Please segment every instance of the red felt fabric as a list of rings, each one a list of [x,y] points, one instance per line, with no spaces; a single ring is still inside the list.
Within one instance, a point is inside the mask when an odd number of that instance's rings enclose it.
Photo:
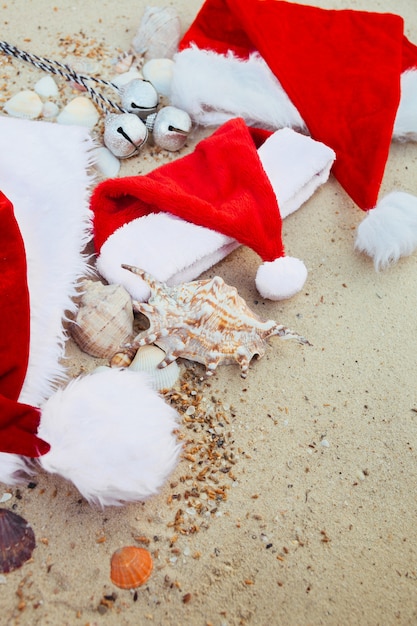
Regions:
[[[324,143],[334,149],[336,156],[333,172],[340,183],[358,206],[364,210],[373,208],[376,204],[390,145],[393,127],[400,97],[400,76],[402,71],[417,66],[417,47],[405,38],[403,19],[397,15],[350,10],[329,10],[277,0],[207,0],[180,44],[180,50],[194,43],[200,48],[224,53],[230,50],[242,58],[256,49],[266,61],[303,117],[313,138]]]
[[[5,195],[0,192],[0,363],[0,451],[33,457],[46,453],[50,446],[35,435],[41,418],[39,409],[17,402],[25,378],[29,355],[30,323],[29,295],[27,283],[25,248],[18,224],[15,218],[12,204]]]
[[[163,211],[234,238],[256,251],[264,261],[271,261],[284,255],[284,249],[281,236],[282,224],[276,197],[258,156],[257,149],[271,133],[263,130],[249,129],[241,118],[236,118],[223,125],[209,137],[199,142],[192,153],[160,167],[145,175],[106,180],[95,187],[91,200],[95,246],[98,253],[103,244],[114,231],[133,220],[148,214]]]

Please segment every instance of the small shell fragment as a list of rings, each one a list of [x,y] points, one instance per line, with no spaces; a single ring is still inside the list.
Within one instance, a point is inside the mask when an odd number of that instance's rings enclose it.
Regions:
[[[22,90],[14,95],[11,99],[6,102],[3,108],[10,115],[17,118],[30,119],[37,119],[41,114],[43,105],[39,96],[35,91],[27,90]]]
[[[160,58],[172,58],[178,48],[181,35],[181,25],[179,17],[175,9],[171,7],[152,7],[148,6],[145,10],[140,23],[136,34],[132,41],[133,48],[138,54],[143,55],[145,59]]]
[[[0,573],[8,573],[21,567],[27,560],[31,558],[33,550],[36,546],[35,536],[33,530],[26,520],[20,516],[7,509],[0,509]]]
[[[81,285],[83,292],[80,298],[79,307],[75,319],[71,324],[69,330],[74,340],[83,351],[93,356],[101,358],[109,358],[125,343],[132,337],[134,319],[131,298],[127,291],[121,285],[105,285],[98,281],[93,281],[85,279]]]
[[[50,118],[55,117],[59,114],[59,109],[58,105],[53,102],[49,101],[47,101],[43,103],[42,112],[42,117],[46,118]]]
[[[66,105],[57,118],[57,122],[63,124],[84,126],[90,129],[92,129],[99,120],[99,114],[93,103],[87,97],[81,96],[77,96]]]
[[[153,560],[149,551],[144,548],[133,546],[126,546],[115,551],[111,559],[111,570],[110,577],[112,582],[117,586],[124,589],[133,589],[141,586],[148,580],[152,572],[153,566]]]

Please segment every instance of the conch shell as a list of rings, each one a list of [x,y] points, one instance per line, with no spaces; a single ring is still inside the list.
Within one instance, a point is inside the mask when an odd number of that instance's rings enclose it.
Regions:
[[[100,282],[86,279],[81,284],[82,291],[76,316],[69,329],[71,336],[82,350],[92,356],[102,358],[110,358],[120,347],[132,338],[134,317],[131,297],[124,287],[116,284],[106,285]]]
[[[147,6],[145,10],[140,23],[136,34],[132,41],[132,46],[135,52],[143,56],[145,60],[160,58],[172,58],[177,51],[181,35],[181,25],[179,17],[175,9],[171,7],[151,7]]]

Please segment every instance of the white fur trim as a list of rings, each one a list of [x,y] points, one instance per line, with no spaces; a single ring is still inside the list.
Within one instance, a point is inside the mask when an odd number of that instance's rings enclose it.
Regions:
[[[145,374],[128,370],[115,370],[108,368],[71,381],[67,387],[56,392],[43,406],[39,436],[51,444],[51,451],[39,458],[39,462],[46,471],[59,474],[72,482],[87,500],[102,505],[116,505],[126,501],[142,500],[156,493],[176,464],[180,448],[173,431],[176,427],[177,412],[153,390]]]
[[[262,297],[273,300],[280,300],[290,298],[301,290],[307,277],[307,270],[304,264],[300,259],[286,256],[277,259],[271,262],[264,262],[258,269],[256,277],[256,286]]]
[[[145,301],[149,298],[150,292],[148,286],[137,276],[121,267],[121,263],[139,267],[152,275],[158,280],[171,286],[194,279],[207,269],[222,259],[240,244],[231,238],[206,228],[187,222],[167,213],[156,213],[135,219],[115,231],[102,246],[96,265],[98,272],[109,282],[123,285],[136,300]]]
[[[22,478],[34,472],[32,470],[24,458],[14,454],[0,452],[0,482],[5,484],[10,485],[22,482]]]
[[[30,297],[30,347],[29,362],[25,381],[19,398],[20,402],[38,406],[52,393],[58,381],[64,377],[65,370],[61,362],[66,338],[62,323],[67,311],[75,311],[75,306],[72,298],[76,293],[76,281],[87,272],[87,262],[82,253],[90,236],[90,212],[88,204],[88,192],[92,181],[87,171],[91,158],[92,142],[87,129],[44,122],[15,119],[4,116],[0,118],[0,188],[14,205],[14,212],[24,241],[28,268],[27,272]]]
[[[403,73],[401,77],[401,98],[395,121],[393,135],[396,140],[417,141],[417,68]]]
[[[259,54],[253,54],[246,60],[239,59],[232,54],[222,55],[211,51],[198,49],[194,46],[177,53],[174,58],[170,103],[187,111],[195,122],[202,125],[219,125],[234,117],[243,117],[248,125],[258,126],[273,129],[289,126],[305,130],[306,126],[299,113],[266,63]]]
[[[279,206],[282,220],[296,210],[311,197],[318,187],[327,181],[335,158],[335,152],[327,146],[289,128],[285,128],[275,132],[259,147],[258,153],[264,169],[274,190]]]
[[[374,261],[375,270],[384,269],[388,266],[397,262],[400,257],[410,255],[417,247],[417,197],[408,193],[397,191],[389,194],[382,199],[374,209],[368,211],[367,215],[358,227],[355,248],[359,251],[368,254]]]

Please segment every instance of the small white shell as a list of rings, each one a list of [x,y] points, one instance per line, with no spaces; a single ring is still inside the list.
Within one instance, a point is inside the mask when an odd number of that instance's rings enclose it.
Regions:
[[[119,160],[108,148],[104,147],[100,147],[93,150],[94,168],[106,178],[113,178],[117,176],[120,170],[121,164]]]
[[[42,111],[42,117],[46,118],[50,118],[55,117],[59,114],[59,109],[58,105],[53,102],[49,101],[47,101],[43,104]]]
[[[135,68],[131,68],[129,71],[116,75],[112,78],[111,82],[119,88],[135,79],[141,79],[144,77],[139,70]]]
[[[163,59],[151,59],[145,63],[142,69],[143,77],[152,83],[159,94],[169,97],[171,90],[171,86],[174,63],[172,59],[165,58]]]
[[[39,96],[35,91],[27,90],[22,90],[16,94],[4,104],[4,110],[10,115],[14,117],[28,119],[35,119],[41,115],[43,105]]]
[[[180,369],[175,360],[164,368],[158,368],[158,364],[164,359],[165,353],[162,349],[155,345],[147,345],[142,347],[138,350],[129,367],[130,370],[146,372],[149,376],[153,389],[160,391],[170,389],[174,386],[178,379],[180,374]]]
[[[34,88],[36,93],[40,96],[44,98],[55,97],[58,95],[58,88],[56,83],[51,76],[45,76],[40,79],[36,83]]]
[[[72,338],[83,351],[93,356],[101,358],[109,358],[125,343],[133,336],[133,322],[134,318],[131,298],[127,291],[120,285],[105,285],[98,281],[97,282],[85,279],[81,285],[83,292],[80,298],[78,310],[75,319],[69,328]]]
[[[177,50],[181,35],[181,25],[179,17],[175,9],[170,7],[151,7],[147,6],[145,10],[136,34],[132,41],[132,45],[135,51],[146,59],[159,58],[172,58]]]
[[[87,98],[83,96],[76,97],[68,103],[57,117],[57,122],[63,124],[84,126],[90,129],[92,129],[99,120],[99,114],[93,103]]]

